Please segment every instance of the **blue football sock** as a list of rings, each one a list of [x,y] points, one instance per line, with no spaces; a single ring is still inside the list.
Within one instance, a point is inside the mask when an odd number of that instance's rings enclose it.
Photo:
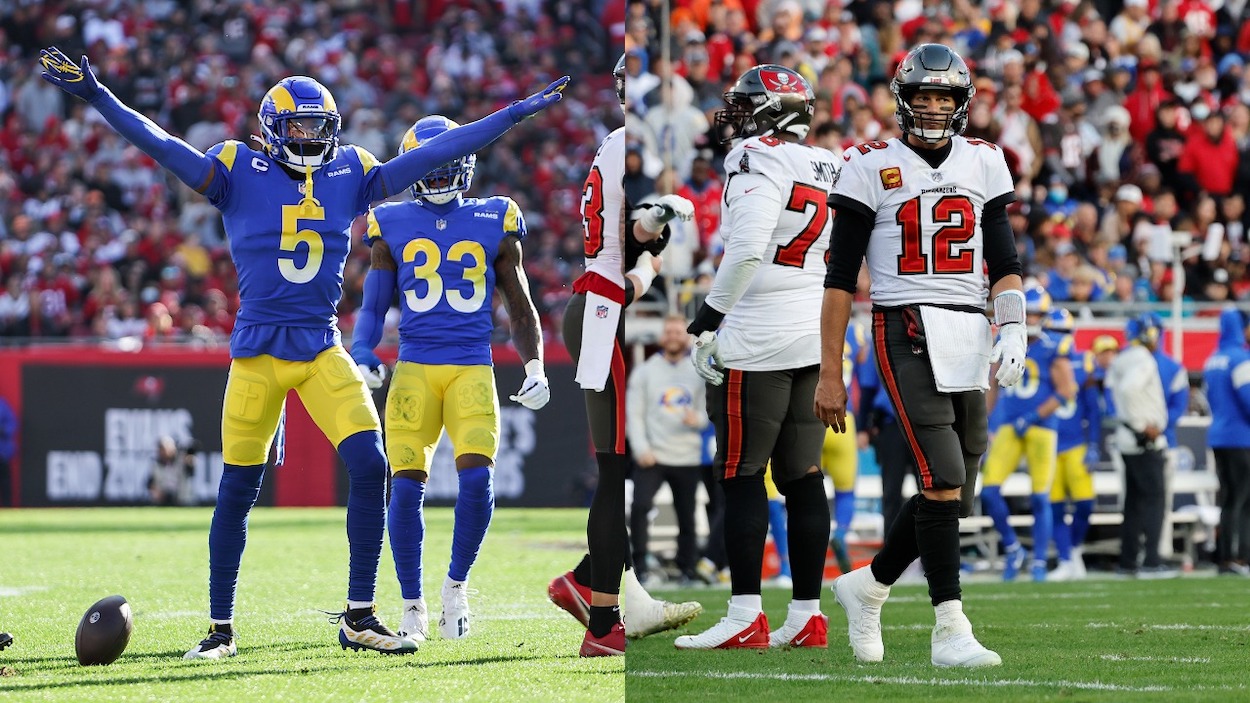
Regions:
[[[1008,522],[1009,510],[1007,503],[1001,494],[1001,486],[983,486],[981,498],[984,511],[991,517],[995,527],[1000,535],[1004,548],[1009,548],[1018,543],[1014,530]]]
[[[790,577],[791,573],[788,555],[788,543],[787,516],[784,502],[780,500],[770,500],[768,504],[769,512],[769,523],[773,538],[774,544],[780,563],[780,570],[779,575]]]
[[[491,521],[495,502],[491,467],[479,466],[458,471],[459,492],[455,506],[451,562],[447,576],[453,581],[466,581],[470,570],[477,557]]]
[[[1071,559],[1071,550],[1072,544],[1071,539],[1072,531],[1066,520],[1067,506],[1067,501],[1051,502],[1052,525],[1053,535],[1058,557],[1062,562]]]
[[[388,467],[380,431],[367,430],[352,435],[339,443],[338,450],[347,468],[349,479],[346,526],[349,545],[349,579],[347,600],[371,603],[374,598],[378,568],[385,528],[386,516],[385,492]]]
[[[1036,493],[1031,495],[1030,502],[1034,521],[1032,529],[1032,535],[1034,543],[1034,561],[1046,561],[1050,542],[1052,535],[1052,513],[1048,493]]]
[[[397,577],[401,587],[401,597],[405,599],[417,599],[423,597],[422,581],[423,557],[423,545],[425,526],[423,507],[426,483],[412,478],[397,477],[392,483],[388,520],[390,539]]]
[[[855,504],[855,496],[854,491],[835,491],[834,504],[834,517],[836,524],[834,536],[845,545],[845,538],[854,516]]]
[[[1094,499],[1075,501],[1071,529],[1071,544],[1078,548],[1083,545],[1090,526],[1090,517],[1094,508]]]
[[[246,541],[249,512],[257,500],[265,468],[263,464],[246,466],[225,464],[219,487],[216,506],[212,518],[209,537],[210,573],[209,577],[210,617],[214,620],[228,620],[232,619],[240,564]]]

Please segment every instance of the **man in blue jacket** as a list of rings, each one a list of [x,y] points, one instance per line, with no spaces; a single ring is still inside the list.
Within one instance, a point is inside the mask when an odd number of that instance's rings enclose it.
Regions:
[[[1229,306],[1220,316],[1220,331],[1217,350],[1208,359],[1203,370],[1212,417],[1208,441],[1214,452],[1217,473],[1220,484],[1220,504],[1221,514],[1216,546],[1219,574],[1250,575],[1247,559],[1250,554],[1250,353],[1247,349],[1247,342],[1250,337],[1250,313]]]

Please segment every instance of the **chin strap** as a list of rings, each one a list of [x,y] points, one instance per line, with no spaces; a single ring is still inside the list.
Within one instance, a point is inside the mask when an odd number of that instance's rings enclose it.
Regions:
[[[310,166],[306,166],[306,175],[304,184],[305,188],[304,197],[300,202],[301,214],[312,214],[321,208],[321,204],[313,196],[313,175],[314,169]]]

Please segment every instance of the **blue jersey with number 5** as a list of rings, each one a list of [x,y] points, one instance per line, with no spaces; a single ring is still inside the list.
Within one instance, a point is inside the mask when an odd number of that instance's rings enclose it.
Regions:
[[[504,238],[511,234],[523,239],[527,230],[519,207],[510,197],[466,198],[457,204],[433,205],[418,201],[387,203],[372,209],[368,217],[366,241],[371,244],[379,238],[386,242],[398,267],[396,280],[400,295],[400,360],[426,364],[487,365],[492,363],[490,340],[493,324],[494,263]]]
[[[306,180],[293,178],[273,159],[236,141],[227,141],[208,150],[217,161],[213,187],[205,193],[221,213],[238,277],[241,305],[231,339],[231,357],[240,358],[269,354],[288,361],[307,361],[340,341],[336,312],[342,293],[344,267],[350,245],[350,227],[354,218],[366,211],[370,201],[369,188],[379,162],[368,152],[353,146],[339,146],[334,159],[313,173],[312,200],[306,200]]]

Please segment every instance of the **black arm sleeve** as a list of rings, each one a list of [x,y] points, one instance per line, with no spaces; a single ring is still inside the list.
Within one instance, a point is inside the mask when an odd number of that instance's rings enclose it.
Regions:
[[[830,255],[824,283],[825,288],[837,288],[852,293],[856,291],[859,271],[867,249],[875,218],[862,204],[835,196],[830,197],[829,206],[838,208],[833,225],[830,247]]]
[[[1015,199],[1014,193],[1007,193],[989,202],[983,208],[981,222],[985,260],[987,264],[991,288],[1000,279],[1010,274],[1023,275],[1023,270],[1018,258],[1014,235],[1006,210],[1007,205]]]

